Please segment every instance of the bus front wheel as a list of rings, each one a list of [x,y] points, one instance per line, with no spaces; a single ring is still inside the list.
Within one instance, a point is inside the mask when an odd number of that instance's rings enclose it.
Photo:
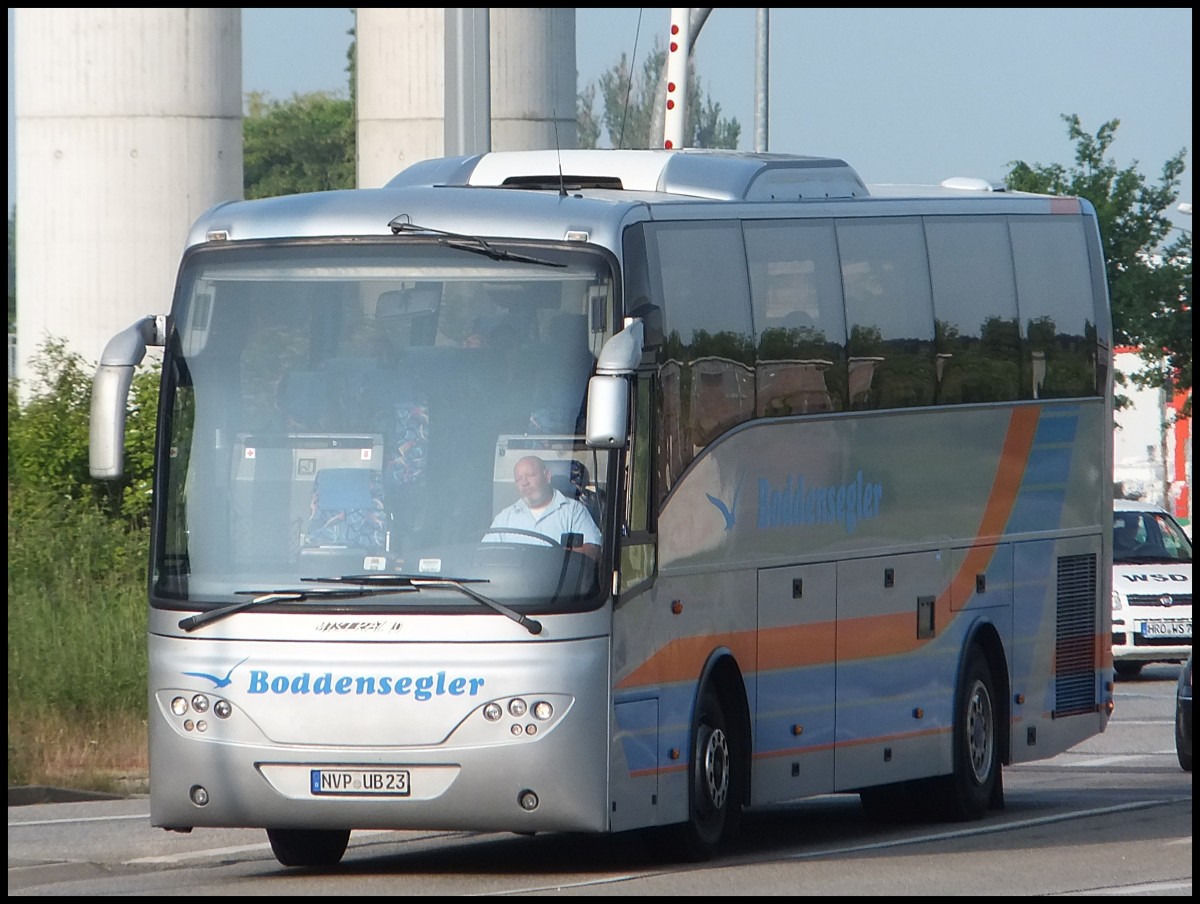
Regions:
[[[350,831],[338,829],[268,829],[267,833],[273,853],[280,864],[290,867],[319,867],[335,865],[340,862],[348,844]]]
[[[679,849],[684,858],[695,861],[706,860],[714,856],[723,841],[736,831],[741,812],[741,784],[736,741],[730,733],[728,716],[719,696],[711,686],[707,686],[697,704],[691,734],[691,756],[689,766],[689,819],[680,828],[681,835]]]

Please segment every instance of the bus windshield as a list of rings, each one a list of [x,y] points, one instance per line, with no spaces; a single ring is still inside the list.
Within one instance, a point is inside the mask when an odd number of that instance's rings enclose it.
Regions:
[[[162,442],[153,579],[155,605],[228,606],[253,594],[313,600],[314,579],[399,574],[426,577],[419,592],[363,593],[353,604],[364,607],[401,605],[479,611],[479,604],[453,588],[456,580],[509,607],[561,611],[600,605],[599,562],[609,557],[608,488],[613,478],[608,451],[587,448],[582,438],[587,382],[614,319],[612,263],[594,249],[528,246],[495,254],[495,246],[405,239],[215,244],[190,253],[181,272],[164,364]]]

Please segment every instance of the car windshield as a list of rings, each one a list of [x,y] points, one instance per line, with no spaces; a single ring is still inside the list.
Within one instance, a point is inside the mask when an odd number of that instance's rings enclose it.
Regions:
[[[469,581],[490,599],[525,605],[580,607],[597,596],[612,469],[607,451],[588,449],[581,434],[587,381],[614,318],[611,262],[593,249],[514,246],[511,254],[476,254],[435,242],[405,239],[209,246],[191,255],[182,270],[164,365],[164,436],[153,587],[158,602],[229,605],[251,594],[312,592],[311,579],[363,574],[407,574]],[[534,458],[546,494],[571,502],[570,510],[531,523],[499,514],[527,494],[514,475],[518,461]],[[415,593],[361,595],[361,605],[479,606],[444,581]]]
[[[1165,512],[1150,510],[1119,510],[1114,512],[1113,531],[1113,560],[1115,564],[1127,563],[1184,562],[1190,563],[1192,559],[1191,543],[1179,524]]]

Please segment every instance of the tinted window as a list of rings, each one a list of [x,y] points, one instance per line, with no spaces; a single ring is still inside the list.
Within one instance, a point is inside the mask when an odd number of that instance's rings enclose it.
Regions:
[[[662,486],[667,489],[698,451],[728,429],[754,416],[753,341],[745,256],[740,222],[679,222],[646,227],[648,270],[659,283],[652,286],[655,301],[662,307],[666,340],[661,367],[664,469]]]
[[[951,217],[928,217],[925,221],[930,263],[934,313],[936,318],[938,402],[947,404],[1015,400],[1020,398],[1020,331],[1013,267],[1007,224],[1005,218]]]
[[[1027,398],[1062,398],[1100,394],[1095,354],[1096,342],[1092,287],[1089,272],[1089,261],[1081,216],[1010,218],[1020,316],[1024,332],[1023,396]]]
[[[812,221],[753,221],[746,224],[745,231],[756,342],[757,415],[765,417],[844,410],[846,393],[845,322],[836,241],[831,220]]]
[[[850,407],[857,409],[917,406],[934,403],[934,334],[932,304],[924,236],[919,218],[839,220],[837,233],[845,298],[848,337],[849,395]]]

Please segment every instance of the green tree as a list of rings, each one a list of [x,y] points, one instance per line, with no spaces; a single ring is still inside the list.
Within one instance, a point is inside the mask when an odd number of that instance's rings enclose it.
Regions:
[[[247,99],[247,111],[243,124],[244,146],[244,192],[248,199],[268,197],[303,192],[353,188],[356,181],[356,132],[353,101],[324,92],[296,95],[289,101],[273,100],[261,92],[251,92]]]
[[[578,94],[577,113],[579,128],[579,147],[598,148],[602,128],[610,146],[616,148],[647,148],[661,146],[661,135],[654,136],[659,81],[666,63],[666,51],[655,43],[655,48],[643,63],[638,77],[633,77],[628,59],[625,54],[593,84],[587,86]],[[704,94],[704,86],[689,63],[687,103],[684,132],[685,146],[699,148],[737,148],[742,126],[735,120],[722,118],[720,104]],[[598,94],[604,107],[598,115],[593,109]]]
[[[353,188],[356,184],[356,25],[347,31],[352,38],[346,53],[347,97],[328,92],[298,94],[285,101],[272,99],[263,92],[251,92],[246,96],[247,110],[243,121],[244,191],[247,200],[303,192]]]
[[[1138,347],[1145,365],[1132,379],[1140,385],[1187,393],[1189,416],[1192,381],[1191,302],[1192,262],[1190,232],[1174,234],[1172,225],[1163,213],[1177,202],[1186,149],[1164,162],[1158,184],[1150,184],[1134,165],[1120,170],[1111,158],[1105,157],[1115,138],[1120,120],[1106,121],[1093,136],[1083,130],[1078,115],[1063,115],[1071,139],[1076,143],[1074,166],[1029,164],[1019,160],[1010,162],[1006,183],[1009,189],[1084,197],[1097,209],[1111,298],[1115,342]]]
[[[149,513],[153,471],[153,444],[157,416],[158,374],[149,366],[135,374],[128,406],[125,449],[126,475],[119,481],[93,481],[89,469],[89,433],[90,405],[94,367],[66,348],[63,340],[46,340],[29,363],[35,377],[29,383],[31,397],[20,404],[16,382],[9,381],[8,408],[8,468],[10,520],[20,520],[17,513],[28,508],[31,498],[39,506],[72,509],[79,506],[100,511],[134,526],[143,526]]]

